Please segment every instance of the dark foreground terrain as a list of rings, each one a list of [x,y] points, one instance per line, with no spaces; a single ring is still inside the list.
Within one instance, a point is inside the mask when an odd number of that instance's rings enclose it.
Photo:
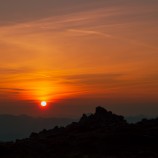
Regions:
[[[131,124],[127,123],[123,116],[119,116],[102,108],[103,107],[97,107],[95,113],[88,116],[84,114],[79,122],[75,123],[75,122],[65,127],[56,127],[50,130],[44,130],[39,133],[32,133],[28,139],[18,140],[14,143],[13,142],[3,143],[0,144],[0,157],[5,158],[158,158],[158,119],[147,120],[145,119],[135,124]]]

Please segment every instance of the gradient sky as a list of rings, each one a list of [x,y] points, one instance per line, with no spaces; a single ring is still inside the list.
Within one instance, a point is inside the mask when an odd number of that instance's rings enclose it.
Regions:
[[[149,115],[158,115],[158,0],[0,0],[0,114],[6,113],[19,115],[20,114],[25,114],[37,116],[63,116],[75,117],[85,112],[89,112],[93,111],[95,106],[101,105],[121,114],[130,115],[144,114]],[[47,109],[43,110],[38,106],[42,100],[48,101],[48,105]]]

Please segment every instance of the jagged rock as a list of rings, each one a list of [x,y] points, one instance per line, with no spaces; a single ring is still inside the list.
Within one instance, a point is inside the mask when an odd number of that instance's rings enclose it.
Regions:
[[[109,112],[107,110],[102,107],[98,106],[97,108],[96,106],[96,110],[95,115],[105,115]]]
[[[90,127],[93,128],[91,127],[97,128],[109,126],[114,126],[114,128],[116,123],[118,125],[116,126],[127,124],[127,123],[123,116],[116,115],[111,112],[112,111],[107,111],[107,110],[101,107],[96,107],[96,111],[95,114],[90,114],[92,115],[88,116],[85,114],[84,113],[79,122],[79,124],[82,126]]]

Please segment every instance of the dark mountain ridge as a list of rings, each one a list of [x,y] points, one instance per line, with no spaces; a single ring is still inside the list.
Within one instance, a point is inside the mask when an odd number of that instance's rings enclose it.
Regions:
[[[123,116],[116,115],[109,111],[101,107],[97,107],[95,113],[88,116],[84,114],[78,122],[74,122],[69,125],[65,127],[59,127],[57,126],[53,129],[48,130],[44,130],[38,133],[31,133],[30,137],[22,140],[17,140],[14,144],[13,142],[7,143],[0,143],[0,149],[1,157],[10,158],[15,158],[21,157],[28,158],[32,158],[36,157],[41,158],[128,158],[158,158],[158,119],[154,119],[150,120],[145,119],[139,122],[134,124],[130,124],[125,120]]]

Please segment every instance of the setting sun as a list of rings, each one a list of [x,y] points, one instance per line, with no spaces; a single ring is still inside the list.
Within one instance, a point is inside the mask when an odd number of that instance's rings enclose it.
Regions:
[[[43,107],[47,106],[47,102],[46,101],[42,101],[41,104],[42,108]]]

